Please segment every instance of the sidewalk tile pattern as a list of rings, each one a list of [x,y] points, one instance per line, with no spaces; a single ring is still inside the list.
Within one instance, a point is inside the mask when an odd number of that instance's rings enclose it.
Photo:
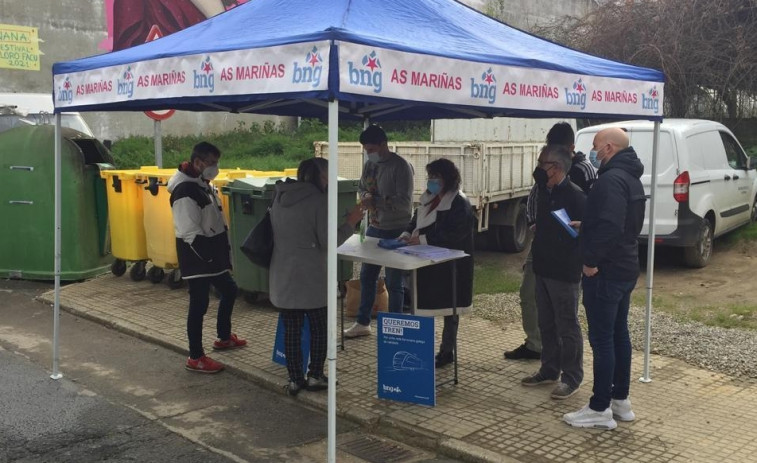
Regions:
[[[584,406],[591,394],[591,348],[585,343],[585,381],[578,393],[565,401],[550,400],[550,387],[523,388],[519,379],[538,370],[538,362],[504,361],[502,351],[521,342],[520,326],[505,326],[468,315],[462,317],[459,333],[459,385],[447,384],[437,390],[437,406],[432,408],[377,399],[376,390],[376,336],[346,341],[346,350],[338,350],[338,413],[354,416],[368,416],[394,424],[411,436],[418,432],[433,436],[438,443],[451,438],[513,460],[528,462],[736,462],[757,461],[757,383],[700,369],[675,359],[653,355],[652,383],[644,384],[634,381],[631,386],[631,397],[638,420],[620,424],[614,432],[574,429],[560,421],[563,414]],[[164,285],[139,282],[107,275],[85,282],[66,285],[61,292],[61,305],[67,309],[186,353],[185,317],[188,300],[186,289],[170,290]],[[233,330],[248,341],[248,348],[210,353],[218,360],[253,377],[275,378],[282,387],[287,381],[286,369],[270,361],[278,313],[269,306],[249,304],[240,296],[234,311]],[[204,328],[204,343],[209,352],[215,333],[216,301],[212,297]],[[642,352],[635,351],[632,378],[641,377]],[[452,377],[452,367],[437,372],[438,382]],[[65,357],[66,333],[61,334],[62,353]],[[48,291],[42,298],[52,303],[53,293]],[[326,408],[324,395],[323,400],[308,403]],[[441,333],[440,318],[437,322],[437,344]],[[172,374],[184,374],[183,364]]]

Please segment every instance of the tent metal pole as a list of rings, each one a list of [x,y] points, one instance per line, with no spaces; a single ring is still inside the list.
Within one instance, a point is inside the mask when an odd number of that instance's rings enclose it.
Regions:
[[[162,122],[159,120],[154,120],[154,141],[155,159],[156,165],[159,169],[163,167],[162,146]]]
[[[655,121],[654,128],[653,142],[652,161],[650,203],[650,209],[648,236],[647,261],[646,286],[646,302],[645,325],[644,354],[643,376],[638,380],[645,383],[651,382],[650,371],[651,331],[651,323],[654,265],[655,237],[655,209],[657,185],[657,164],[659,147],[660,121]]]
[[[327,192],[328,204],[328,235],[327,240],[328,306],[327,310],[328,324],[328,458],[329,463],[336,463],[336,393],[337,371],[336,367],[337,347],[337,254],[337,235],[338,205],[337,201],[338,187],[338,132],[339,110],[338,100],[329,102],[328,115],[328,140],[329,144],[328,165],[328,188]]]
[[[62,150],[61,129],[61,113],[56,113],[55,118],[54,159],[54,246],[54,301],[53,334],[53,361],[51,378],[55,380],[61,379],[63,376],[59,371],[59,338],[60,316],[60,289],[61,267],[61,239],[62,177],[61,172],[62,168],[61,155]]]

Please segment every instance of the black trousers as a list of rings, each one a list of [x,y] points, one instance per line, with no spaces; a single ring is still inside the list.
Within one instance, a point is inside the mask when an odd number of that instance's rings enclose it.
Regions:
[[[238,289],[236,284],[228,271],[223,274],[211,277],[193,278],[186,280],[189,286],[190,299],[187,320],[187,334],[189,342],[190,358],[195,359],[204,356],[204,350],[202,344],[202,336],[204,317],[208,309],[210,284],[214,286],[221,294],[217,317],[217,338],[224,340],[229,339],[231,334],[231,316]]]

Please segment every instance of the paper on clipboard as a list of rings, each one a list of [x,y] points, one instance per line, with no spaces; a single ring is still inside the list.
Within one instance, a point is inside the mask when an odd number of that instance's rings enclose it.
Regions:
[[[578,232],[570,225],[571,220],[564,208],[559,210],[551,211],[552,216],[556,218],[560,224],[564,227],[571,237],[575,238],[578,236]]]

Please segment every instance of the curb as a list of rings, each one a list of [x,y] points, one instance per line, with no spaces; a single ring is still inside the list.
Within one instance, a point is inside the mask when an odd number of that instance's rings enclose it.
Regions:
[[[518,463],[519,461],[458,439],[445,437],[387,417],[380,417],[361,408],[344,409],[337,406],[337,417],[353,422],[366,430],[379,436],[397,441],[409,446],[437,453],[449,457],[472,463]],[[71,314],[133,337],[165,348],[183,355],[187,355],[187,349],[162,338],[146,334],[126,320],[101,314],[95,315],[92,311],[79,309],[60,303],[60,308]],[[247,365],[243,369],[235,365],[233,360],[224,361],[227,371],[242,379],[250,381],[265,389],[283,394],[283,386],[279,377],[254,367]],[[304,406],[327,412],[327,396],[323,394],[304,394],[292,399]],[[43,295],[35,298],[39,301],[52,306],[53,302]]]

